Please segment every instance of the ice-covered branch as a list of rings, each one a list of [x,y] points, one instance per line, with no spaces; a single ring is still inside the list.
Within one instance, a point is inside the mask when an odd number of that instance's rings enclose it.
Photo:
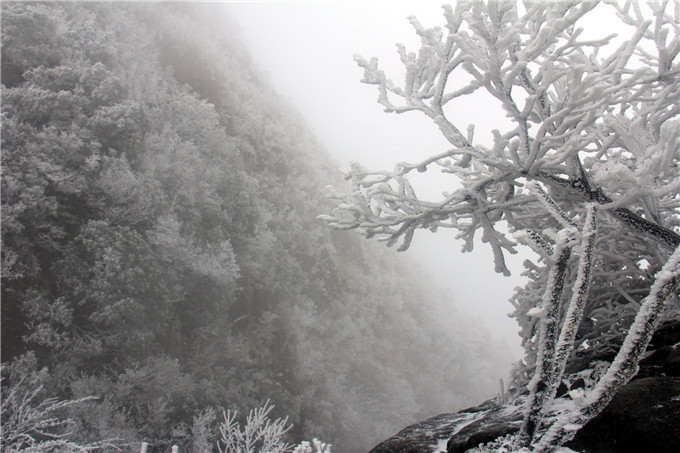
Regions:
[[[565,276],[573,244],[576,239],[576,229],[570,227],[563,230],[558,233],[553,253],[552,252],[548,280],[539,312],[539,330],[537,342],[538,348],[535,373],[529,384],[529,395],[525,404],[526,410],[519,436],[527,446],[530,443],[541,421],[545,401],[548,397],[548,392],[555,377],[553,363],[558,332],[559,310],[564,284]]]
[[[637,22],[635,35],[623,44],[622,51],[607,59],[597,58],[597,50],[611,39],[580,41],[576,22],[593,8],[594,4],[531,5],[520,21],[511,3],[500,6],[460,2],[455,9],[445,8],[448,36],[438,28],[426,29],[415,18],[410,19],[423,45],[416,55],[399,46],[399,53],[406,70],[405,85],[396,87],[378,67],[377,59],[366,60],[357,56],[357,62],[364,70],[363,82],[378,85],[379,101],[390,111],[400,112],[418,110],[430,117],[454,148],[414,164],[400,163],[396,172],[369,172],[353,169],[349,177],[357,180],[355,200],[373,206],[360,209],[351,203],[342,205],[356,214],[371,213],[364,218],[347,223],[324,217],[340,228],[362,228],[371,236],[387,233],[391,244],[398,236],[408,234],[415,228],[431,228],[425,221],[432,220],[440,226],[445,213],[458,214],[466,210],[458,199],[454,209],[442,209],[446,201],[428,202],[435,210],[411,197],[402,204],[410,209],[394,209],[400,196],[396,193],[376,191],[369,197],[357,193],[369,187],[393,182],[401,186],[400,178],[413,169],[424,171],[433,163],[445,172],[458,175],[477,205],[468,207],[467,212],[476,210],[481,202],[487,212],[500,200],[489,200],[475,189],[483,186],[484,190],[507,183],[516,184],[524,178],[541,182],[550,187],[557,185],[584,197],[584,201],[593,201],[602,204],[625,223],[674,247],[680,243],[680,235],[657,221],[640,215],[634,204],[641,201],[642,196],[615,199],[607,195],[608,181],[598,178],[606,187],[596,184],[586,172],[575,172],[571,162],[580,153],[588,153],[589,147],[597,146],[612,122],[599,120],[611,116],[611,107],[630,99],[631,91],[656,84],[654,80],[643,77],[647,72],[638,69],[629,75],[623,70],[630,59],[630,53],[648,33],[649,21]],[[493,152],[475,144],[445,117],[443,104],[478,87],[483,87],[501,101],[509,115],[518,125],[514,131],[496,135]],[[474,76],[472,84],[447,92],[451,75],[460,68]],[[523,107],[516,104],[511,94],[513,87],[522,87],[528,94]],[[617,143],[610,141],[600,152],[604,160]],[[397,227],[399,214],[404,216],[397,230],[385,230],[384,226]],[[471,223],[482,229],[486,222],[479,221]],[[531,136],[527,135],[532,123],[536,132]],[[413,213],[419,211],[419,221],[414,222]],[[467,227],[462,237],[471,237]],[[661,197],[671,197],[668,190]],[[395,99],[405,100],[400,106]],[[658,102],[669,98],[665,94]]]
[[[544,451],[552,446],[561,445],[572,438],[578,429],[599,413],[611,400],[619,388],[626,384],[638,371],[638,364],[649,343],[658,323],[667,301],[680,282],[680,247],[678,247],[661,270],[656,276],[649,294],[645,299],[616,357],[604,375],[598,382],[593,389],[587,392],[583,402],[578,406],[576,411],[569,413],[558,419],[538,441],[535,446],[536,451]]]
[[[572,286],[572,294],[565,313],[556,347],[555,357],[553,365],[554,373],[556,378],[552,380],[550,388],[547,393],[546,406],[554,397],[558,383],[566,368],[567,360],[573,349],[576,336],[584,311],[591,279],[594,252],[596,239],[597,219],[597,207],[593,204],[589,204],[586,209],[586,214],[583,228],[580,234],[579,257],[576,277]]]
[[[652,271],[660,268],[669,252],[680,247],[680,142],[680,109],[676,100],[680,95],[680,10],[671,2],[622,2],[607,0],[603,2],[532,2],[526,3],[462,1],[444,9],[445,28],[426,28],[414,18],[409,19],[422,43],[417,53],[398,47],[405,74],[403,85],[397,86],[380,70],[376,59],[357,59],[364,72],[364,82],[378,86],[378,102],[390,112],[418,111],[433,122],[452,147],[415,163],[399,163],[393,171],[369,171],[355,164],[346,175],[354,191],[350,194],[333,193],[339,207],[323,219],[336,229],[358,229],[366,235],[408,248],[416,229],[452,228],[463,243],[463,251],[471,251],[476,233],[492,248],[495,270],[506,274],[505,253],[513,253],[516,245],[502,231],[510,230],[520,242],[530,245],[540,257],[539,265],[527,260],[527,286],[517,289],[512,301],[526,351],[523,376],[535,365],[535,378],[515,383],[531,387],[523,430],[524,442],[538,444],[553,418],[546,418],[571,353],[575,347],[608,347],[621,341],[638,308],[646,306],[640,298],[653,286]],[[472,128],[453,123],[455,109],[464,108],[462,98],[485,91],[494,107],[503,111],[510,123],[492,131],[492,143],[480,143]],[[458,178],[450,187],[442,187],[442,199],[422,200],[406,178],[413,172],[438,171]],[[585,37],[582,19],[596,9],[617,13],[626,31],[619,36]],[[568,260],[572,247],[579,260]]]
[[[571,297],[559,330],[559,337],[554,344],[554,337],[546,337],[539,348],[536,374],[530,385],[530,395],[527,401],[527,411],[520,434],[523,444],[528,445],[532,443],[538,429],[545,421],[546,412],[553,400],[559,383],[564,373],[569,355],[573,349],[574,340],[583,315],[589,286],[596,235],[596,210],[595,205],[591,204],[587,207],[586,217],[579,239],[579,257],[576,277],[572,287]],[[547,355],[541,351],[549,348],[554,350],[550,361],[546,361]],[[559,314],[556,310],[549,314],[555,317]],[[549,277],[549,286],[551,281]]]
[[[228,411],[223,413],[223,420],[219,427],[220,439],[217,445],[219,451],[223,453],[232,452],[248,453],[265,452],[277,452],[290,451],[292,446],[284,441],[284,436],[291,428],[287,418],[271,420],[268,416],[274,407],[268,400],[261,407],[251,410],[243,426],[237,422],[237,412]]]

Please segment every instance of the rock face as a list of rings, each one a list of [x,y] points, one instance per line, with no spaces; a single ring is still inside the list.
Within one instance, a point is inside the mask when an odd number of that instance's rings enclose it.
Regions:
[[[438,451],[446,448],[446,443],[453,433],[467,433],[466,438],[477,433],[482,434],[484,430],[497,425],[494,420],[504,420],[507,416],[502,407],[496,404],[494,400],[489,400],[481,405],[463,410],[456,413],[442,414],[405,428],[395,435],[373,448],[370,453],[389,453],[393,452],[406,453],[414,453]]]
[[[654,335],[646,356],[640,363],[640,370],[634,379],[621,389],[604,410],[580,430],[574,439],[566,445],[573,450],[586,453],[616,453],[641,452],[674,453],[680,451],[680,321],[675,321],[660,328]],[[376,446],[370,453],[428,453],[444,451],[451,453],[459,453],[502,436],[516,432],[521,425],[522,407],[507,405],[498,405],[495,400],[489,400],[481,405],[450,414],[442,414],[408,427]],[[595,357],[585,354],[572,361],[570,368],[575,371],[586,368],[589,363],[598,360],[612,361],[613,355]]]
[[[634,380],[620,390],[607,407],[602,412],[579,431],[577,435],[567,446],[577,451],[605,453],[623,452],[680,452],[680,377],[648,377]]]

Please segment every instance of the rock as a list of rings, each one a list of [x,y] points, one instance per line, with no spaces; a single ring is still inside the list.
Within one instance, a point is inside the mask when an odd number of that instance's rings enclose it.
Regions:
[[[680,377],[680,322],[673,322],[666,324],[656,331],[647,350],[649,351],[640,363],[640,369],[635,378],[655,376],[665,376]]]
[[[498,438],[509,434],[513,434],[519,430],[521,422],[512,422],[500,420],[496,423],[490,423],[479,429],[470,433],[460,433],[452,437],[447,444],[447,453],[462,453],[481,444],[493,441]]]
[[[435,450],[437,445],[440,441],[446,441],[456,429],[462,420],[466,419],[467,413],[461,411],[460,413],[441,414],[416,424],[407,427],[400,431],[394,436],[382,442],[372,449],[370,453],[429,453]]]
[[[650,377],[634,380],[620,390],[605,409],[578,432],[577,436],[565,446],[586,453],[637,453],[642,452],[671,453],[680,452],[680,377]]]
[[[439,415],[407,427],[400,431],[394,436],[382,442],[372,449],[370,453],[430,453],[436,450],[437,445],[444,446],[452,434],[464,428],[498,407],[492,399],[480,405],[462,410],[456,413],[448,413]]]
[[[673,321],[658,329],[651,342],[645,357],[640,363],[640,369],[635,378],[620,390],[605,409],[579,431],[574,439],[565,446],[583,453],[609,453],[648,452],[663,453],[680,452],[680,321]],[[445,439],[449,439],[446,445],[447,453],[458,453],[517,431],[521,423],[521,407],[499,406],[492,398],[481,405],[450,414],[442,414],[408,427],[376,446],[370,453],[432,453],[442,448]],[[569,365],[569,371],[576,372],[599,360],[612,361],[614,352],[605,352],[598,355],[585,353],[573,359]],[[577,381],[572,382],[572,388],[581,387],[586,383]]]

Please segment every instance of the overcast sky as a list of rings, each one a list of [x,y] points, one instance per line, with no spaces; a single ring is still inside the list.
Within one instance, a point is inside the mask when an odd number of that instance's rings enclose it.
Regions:
[[[416,51],[420,43],[406,17],[414,14],[425,27],[445,24],[440,0],[401,1],[251,2],[224,3],[224,7],[239,24],[242,38],[257,65],[275,88],[297,108],[341,167],[356,159],[370,169],[390,170],[400,161],[416,162],[450,147],[434,125],[420,113],[386,114],[376,100],[376,87],[360,83],[362,72],[353,61],[353,55],[360,54],[366,58],[377,56],[388,77],[399,83],[403,80],[403,70],[394,46],[397,42],[405,44],[408,50]],[[451,290],[456,306],[484,319],[489,328],[511,347],[517,358],[521,355],[515,322],[506,315],[513,309],[508,300],[514,287],[524,283],[519,274],[524,256],[513,256],[509,263],[513,276],[508,278],[493,272],[491,251],[480,243],[473,253],[461,254],[461,243],[455,240],[453,232],[441,230],[434,234],[426,230],[417,235],[407,254],[415,258],[444,286]],[[447,114],[464,131],[471,122],[476,126],[476,140],[489,144],[490,131],[508,124],[502,111],[488,97],[473,97]],[[419,196],[438,200],[443,190],[451,190],[451,181],[428,170],[416,183]]]

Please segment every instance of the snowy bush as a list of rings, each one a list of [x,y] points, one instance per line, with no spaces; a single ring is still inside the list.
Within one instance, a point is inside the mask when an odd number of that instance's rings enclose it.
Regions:
[[[331,453],[331,449],[332,445],[322,442],[317,439],[313,439],[312,443],[305,441],[301,442],[293,451],[293,453]]]
[[[220,436],[218,448],[221,453],[275,453],[289,450],[292,446],[284,441],[283,436],[290,430],[291,426],[286,426],[288,418],[271,420],[268,416],[274,407],[267,402],[262,406],[250,411],[243,427],[236,420],[237,412],[229,410],[223,413],[224,422],[222,421],[219,428]]]
[[[288,418],[271,420],[269,416],[274,407],[267,400],[261,407],[251,410],[243,426],[237,422],[237,412],[227,411],[222,413],[224,419],[219,426],[220,438],[218,444],[218,450],[222,453],[282,453],[292,451],[296,453],[331,453],[331,445],[322,442],[317,439],[313,439],[313,448],[308,441],[304,441],[295,447],[285,441],[284,435],[292,428],[291,424],[286,427]]]
[[[0,443],[1,450],[8,453],[15,452],[43,453],[68,451],[82,453],[106,448],[112,451],[121,451],[112,440],[86,444],[72,441],[70,437],[69,427],[73,422],[64,415],[64,410],[94,398],[82,398],[75,400],[59,400],[55,398],[44,398],[42,385],[35,385],[35,382],[19,382],[10,387],[3,387],[2,398],[0,409],[2,424]]]
[[[680,124],[677,100],[680,95],[679,35],[680,9],[671,2],[530,2],[524,3],[462,1],[444,8],[445,28],[425,28],[414,18],[409,18],[423,46],[416,53],[408,53],[402,44],[397,47],[406,75],[400,87],[379,68],[377,59],[355,58],[364,73],[363,82],[378,87],[378,101],[388,113],[420,112],[435,124],[452,148],[417,163],[398,163],[393,171],[369,171],[356,162],[344,173],[355,189],[350,195],[331,190],[339,205],[330,215],[320,216],[336,229],[357,229],[406,250],[418,229],[452,228],[464,242],[463,251],[472,251],[476,234],[493,249],[495,271],[509,275],[504,255],[517,253],[519,243],[532,247],[536,258],[525,261],[526,286],[517,289],[512,299],[526,355],[514,374],[513,386],[526,396],[524,421],[519,435],[508,448],[555,451],[608,403],[616,391],[636,374],[638,363],[657,325],[666,317],[677,317],[680,308],[675,290],[680,279]],[[617,355],[608,368],[562,411],[551,410],[569,358],[582,349],[609,350]],[[466,105],[458,103],[467,96],[493,100],[505,113],[508,125],[492,131],[492,143],[479,143],[472,125],[464,131],[450,120]],[[422,200],[407,177],[416,170],[421,173],[436,168],[457,178],[439,200]],[[586,37],[581,26],[597,7],[619,18],[623,36]]]

